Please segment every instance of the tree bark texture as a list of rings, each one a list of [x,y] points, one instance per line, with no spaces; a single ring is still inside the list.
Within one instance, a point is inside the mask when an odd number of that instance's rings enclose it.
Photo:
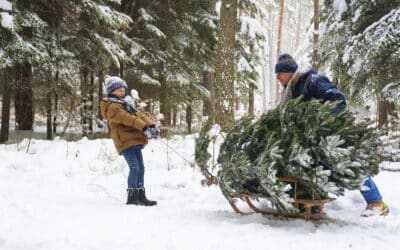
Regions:
[[[81,107],[81,116],[82,132],[84,136],[86,136],[90,134],[89,129],[89,109],[88,105],[89,101],[89,90],[90,86],[89,81],[89,72],[88,68],[84,67],[83,66],[81,73],[81,96],[82,100]]]
[[[89,116],[88,117],[89,129],[89,133],[92,134],[93,134],[93,125],[94,109],[93,105],[94,103],[94,99],[95,83],[95,79],[94,72],[91,72],[90,75],[90,86],[88,100],[89,100],[87,109],[88,109]]]
[[[0,143],[5,143],[8,141],[9,135],[9,128],[10,114],[11,94],[11,87],[9,83],[9,79],[8,74],[4,73],[3,91],[2,100],[2,112],[0,136]]]
[[[33,100],[32,77],[32,67],[30,63],[26,62],[15,66],[15,70],[17,82],[14,99],[15,105],[16,121],[17,125],[17,130],[32,130],[33,126]]]
[[[254,103],[255,99],[254,94],[254,88],[253,86],[249,86],[249,98],[248,115],[250,116],[254,116]]]
[[[225,131],[229,130],[232,126],[234,122],[234,107],[235,103],[234,96],[234,79],[236,62],[235,61],[235,36],[237,28],[237,10],[238,4],[237,0],[223,0],[221,5],[219,29],[218,34],[217,57],[216,73],[215,80],[215,112],[216,116],[215,121],[220,125],[222,130]]]
[[[46,95],[46,117],[47,115],[46,124],[46,138],[47,140],[51,140],[53,138],[52,131],[52,94],[53,93],[49,92]]]
[[[53,134],[56,135],[57,131],[57,126],[58,120],[57,122],[58,108],[58,96],[57,91],[54,91],[54,106],[53,123]],[[57,87],[59,83],[59,71],[57,66],[56,76],[55,74],[55,81]]]
[[[313,68],[317,70],[318,70],[319,64],[318,48],[319,30],[319,0],[314,0],[314,25],[313,44]]]
[[[303,23],[302,20],[302,4],[303,4],[300,0],[298,3],[298,11],[296,32],[295,41],[295,51],[297,51],[300,45],[300,31]]]
[[[204,98],[203,103],[203,116],[210,116],[214,111],[215,102],[214,95],[214,73],[212,72],[205,71],[203,74],[203,86],[210,92],[210,96],[208,98]]]
[[[250,82],[248,87],[249,93],[248,91],[249,97],[248,102],[249,100],[248,111],[248,116],[254,116],[254,103],[255,99],[254,94],[256,86],[251,82]],[[250,51],[253,56],[254,54],[254,46],[252,43],[250,46]],[[251,16],[254,18],[254,15]]]
[[[380,128],[384,128],[382,127],[387,126],[388,122],[388,117],[389,105],[388,101],[380,100],[378,102],[378,127]]]
[[[167,95],[167,84],[166,79],[162,78],[160,80],[161,87],[160,90],[160,112],[163,114],[164,118],[164,125],[169,126],[171,125],[171,117],[170,106],[168,102]]]
[[[101,111],[99,107],[101,100],[102,102],[103,96],[103,85],[104,77],[102,72],[100,71],[98,74],[97,92],[98,102],[98,110],[97,115],[100,120],[103,120],[103,115],[102,117]]]
[[[187,131],[189,134],[192,133],[192,124],[193,116],[193,112],[191,104],[187,104],[186,107],[186,119],[187,127]]]
[[[277,47],[277,56],[279,56],[281,48],[282,34],[283,24],[284,6],[284,0],[280,0],[280,8],[279,19],[278,28]],[[278,100],[280,95],[279,94],[279,90],[278,83],[276,83],[275,96],[275,100],[277,104],[279,100]]]

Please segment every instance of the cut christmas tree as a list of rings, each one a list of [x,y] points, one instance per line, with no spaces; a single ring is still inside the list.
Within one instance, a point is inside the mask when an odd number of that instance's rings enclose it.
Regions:
[[[322,103],[317,100],[302,102],[298,99],[289,102],[283,110],[275,109],[270,111],[256,121],[246,117],[239,120],[229,132],[220,150],[218,161],[219,165],[218,180],[219,185],[225,197],[231,201],[230,193],[245,194],[253,194],[272,197],[272,202],[280,212],[288,212],[293,211],[293,189],[289,184],[277,181],[277,177],[287,177],[296,179],[298,183],[297,192],[297,198],[309,199],[312,193],[317,200],[327,198],[329,194],[338,196],[343,195],[344,190],[356,190],[360,188],[366,177],[377,174],[379,161],[378,152],[379,137],[376,131],[367,120],[356,122],[353,114],[346,110],[336,114],[330,113],[337,103]]]

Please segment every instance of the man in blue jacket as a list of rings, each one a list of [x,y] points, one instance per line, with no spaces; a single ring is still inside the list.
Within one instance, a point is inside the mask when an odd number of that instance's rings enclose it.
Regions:
[[[330,81],[327,77],[319,75],[317,71],[308,66],[300,68],[291,55],[287,54],[281,54],[275,67],[276,78],[284,88],[279,105],[281,109],[290,100],[303,95],[303,101],[308,101],[313,98],[317,99],[321,99],[325,101],[340,101],[338,105],[332,110],[333,115],[345,109],[346,105],[346,100],[344,96]],[[389,212],[387,205],[383,202],[382,197],[376,185],[371,177],[368,177],[364,183],[361,192],[367,204],[366,210],[363,216],[369,216],[373,215],[377,212],[381,215],[387,215]]]

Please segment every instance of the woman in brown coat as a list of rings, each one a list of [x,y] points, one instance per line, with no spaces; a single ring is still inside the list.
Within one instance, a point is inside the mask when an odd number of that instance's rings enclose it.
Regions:
[[[106,79],[106,90],[107,96],[100,104],[100,109],[103,117],[107,120],[113,142],[118,153],[124,157],[129,167],[128,183],[128,187],[127,191],[128,195],[126,204],[153,206],[158,202],[146,199],[144,184],[144,166],[142,152],[142,148],[148,143],[148,139],[155,138],[158,136],[158,132],[152,120],[144,113],[136,110],[134,103],[130,97],[126,96],[127,86],[126,82],[121,78],[113,76]]]

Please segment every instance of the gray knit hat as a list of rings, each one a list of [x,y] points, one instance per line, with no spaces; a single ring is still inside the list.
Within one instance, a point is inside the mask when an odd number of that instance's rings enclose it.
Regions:
[[[292,73],[296,72],[298,65],[294,59],[290,54],[284,53],[279,55],[277,64],[275,66],[275,73],[287,72],[291,72]]]
[[[127,84],[124,80],[119,77],[115,76],[107,76],[105,80],[106,92],[108,96],[110,94],[119,88],[124,87],[126,91],[128,88]]]

